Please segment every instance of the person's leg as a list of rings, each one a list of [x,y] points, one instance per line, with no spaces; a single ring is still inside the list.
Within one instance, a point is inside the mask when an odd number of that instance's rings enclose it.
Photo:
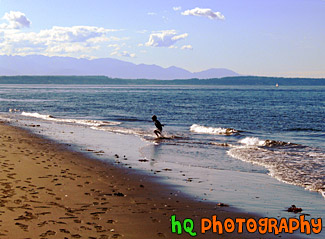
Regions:
[[[155,130],[154,131],[155,135],[156,133],[157,138],[162,138],[163,136],[161,131],[157,129]]]

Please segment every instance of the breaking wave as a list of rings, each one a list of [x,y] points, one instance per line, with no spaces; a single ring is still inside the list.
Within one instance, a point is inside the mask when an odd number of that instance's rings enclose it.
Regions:
[[[242,144],[242,145],[249,146],[257,146],[274,147],[281,146],[298,145],[288,142],[279,141],[273,140],[260,140],[259,138],[253,137],[247,137],[243,139],[238,142]]]
[[[137,135],[140,136],[153,136],[150,133],[139,129],[134,129],[119,127],[100,127],[103,125],[98,125],[100,126],[92,126],[91,129],[97,130],[104,131],[121,134]]]
[[[191,133],[192,132],[206,134],[224,135],[227,135],[238,134],[238,131],[232,128],[220,128],[222,127],[217,128],[202,126],[197,124],[193,124],[190,128]]]
[[[65,123],[73,123],[82,125],[93,126],[102,126],[107,125],[105,126],[112,125],[118,125],[121,123],[119,122],[108,121],[90,120],[76,119],[72,119],[58,118],[51,115],[46,115],[40,114],[35,112],[35,113],[26,112],[22,112],[21,115],[29,117],[33,117],[45,120],[60,122]]]
[[[312,191],[316,191],[320,193],[325,197],[325,152],[317,148],[304,146],[280,141],[268,140],[260,140],[259,138],[251,137],[247,137],[239,141],[240,145],[235,146],[227,151],[228,155],[243,161],[263,166],[268,169],[270,175],[283,182],[300,186]]]

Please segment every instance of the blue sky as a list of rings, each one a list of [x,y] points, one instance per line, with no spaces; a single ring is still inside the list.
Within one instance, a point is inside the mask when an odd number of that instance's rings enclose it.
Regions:
[[[0,54],[15,55],[41,54],[51,56],[64,56],[92,58],[110,57],[139,64],[155,64],[163,67],[178,66],[193,72],[214,68],[227,68],[246,75],[252,75],[302,77],[325,77],[325,0],[175,0],[171,1],[127,0],[94,0],[90,1],[80,0],[0,0]]]

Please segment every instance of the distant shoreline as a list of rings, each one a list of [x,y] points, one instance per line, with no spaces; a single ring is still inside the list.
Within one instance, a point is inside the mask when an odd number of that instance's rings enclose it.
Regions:
[[[321,86],[325,86],[325,78],[295,78],[273,77],[245,76],[225,77],[221,78],[201,79],[194,78],[192,79],[157,80],[153,79],[130,79],[110,78],[106,76],[43,76],[39,75],[35,76],[27,75],[21,75],[17,76],[0,76],[0,84],[81,84],[104,85],[274,85],[278,84],[280,86],[313,86],[317,85]]]

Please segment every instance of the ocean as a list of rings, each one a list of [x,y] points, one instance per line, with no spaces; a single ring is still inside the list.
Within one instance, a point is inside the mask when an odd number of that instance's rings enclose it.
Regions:
[[[293,204],[303,208],[303,213],[312,218],[325,217],[325,85],[288,85],[276,87],[272,85],[112,85],[76,84],[70,85],[52,84],[0,84],[0,115],[2,120],[8,120],[12,124],[29,129],[36,133],[69,145],[101,160],[116,164],[120,167],[127,167],[136,172],[155,175],[158,180],[179,188],[180,193],[185,193],[199,200],[226,203],[245,211],[256,212],[266,216],[288,217],[297,216],[285,210]],[[156,139],[153,132],[155,128],[151,118],[155,114],[164,126],[164,139]]]

